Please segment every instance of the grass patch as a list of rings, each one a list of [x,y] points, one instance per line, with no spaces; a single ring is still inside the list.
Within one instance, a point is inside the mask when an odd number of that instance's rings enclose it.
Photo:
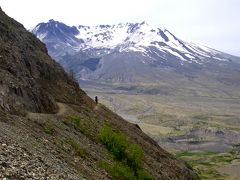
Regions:
[[[236,156],[230,153],[226,153],[208,152],[192,152],[184,151],[186,152],[181,152],[176,154],[176,156],[188,162],[199,175],[201,179],[211,180],[214,179],[219,179],[217,180],[226,179],[218,172],[218,168],[223,166],[224,165],[230,164],[232,160],[236,159]]]
[[[81,117],[75,116],[68,116],[64,118],[66,119],[65,120],[64,122],[68,124],[69,123],[73,124],[75,127],[76,128],[83,134],[87,136],[90,136],[90,128],[89,126],[84,119],[79,118]]]
[[[47,134],[53,134],[54,132],[54,124],[52,122],[48,121],[46,121],[43,125],[43,131]]]
[[[221,154],[217,156],[212,157],[211,160],[212,162],[217,163],[229,163],[234,159],[236,158],[231,154],[225,153],[227,154]]]
[[[114,162],[114,164],[112,165],[108,164],[104,162],[101,162],[100,165],[100,167],[104,169],[111,174],[111,175],[113,179],[131,180],[135,180],[136,178],[134,174],[130,168],[130,167],[125,164],[121,162]]]
[[[199,173],[200,179],[209,180],[225,180],[225,177],[224,177],[215,170],[212,168],[210,168],[203,171],[200,171]]]
[[[86,157],[86,151],[82,148],[81,147],[74,139],[70,138],[69,137],[66,141],[74,150],[78,155],[82,157]]]
[[[126,155],[126,149],[128,145],[127,141],[127,137],[124,134],[120,133],[115,133],[111,128],[106,126],[100,131],[99,136],[100,141],[101,141],[112,154],[114,157],[115,158],[119,160],[124,159],[124,158]]]
[[[69,121],[73,123],[78,126],[80,126],[81,119],[79,118],[81,117],[73,116],[68,116],[65,118],[68,122]]]
[[[208,151],[203,151],[193,152],[189,151],[185,151],[183,152],[177,153],[176,155],[177,157],[190,156],[198,156],[196,157],[205,156],[209,156],[218,154],[219,153]]]
[[[114,179],[130,179],[128,180],[135,179],[144,179],[148,180],[153,179],[150,174],[143,169],[143,163],[142,161],[144,153],[140,146],[136,144],[130,144],[128,140],[126,135],[120,132],[116,132],[112,130],[112,128],[105,126],[106,127],[102,128],[98,135],[99,140],[105,145],[109,152],[113,155],[114,159],[114,165],[108,165],[107,163],[103,163],[103,168],[111,174]]]

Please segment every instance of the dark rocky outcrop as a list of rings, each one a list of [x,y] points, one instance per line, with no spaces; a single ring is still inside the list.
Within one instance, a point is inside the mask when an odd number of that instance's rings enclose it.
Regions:
[[[44,44],[33,35],[27,31],[26,31],[24,27],[13,19],[5,15],[5,14],[1,9],[0,14],[0,91],[0,104],[1,108],[7,111],[16,113],[23,112],[25,110],[36,112],[44,112],[53,113],[57,111],[56,101],[69,102],[73,102],[77,103],[81,102],[79,94],[84,94],[84,92],[79,89],[77,84],[69,78],[60,65],[53,61],[47,53],[47,50]]]

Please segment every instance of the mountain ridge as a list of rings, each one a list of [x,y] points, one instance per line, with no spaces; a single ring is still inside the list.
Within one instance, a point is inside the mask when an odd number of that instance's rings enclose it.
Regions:
[[[150,25],[146,22],[138,23],[120,23],[116,25],[105,25],[85,26],[81,25],[77,26],[68,26],[63,23],[54,20],[50,20],[46,23],[40,23],[34,28],[30,30],[34,34],[35,34],[42,42],[51,31],[50,31],[42,26],[50,26],[54,29],[61,29],[68,34],[72,29],[75,33],[70,32],[69,36],[76,37],[71,41],[78,39],[82,42],[76,46],[75,44],[69,44],[75,47],[77,52],[81,49],[92,48],[107,48],[112,49],[119,48],[119,46],[123,46],[118,51],[143,51],[144,53],[144,48],[141,49],[141,47],[152,46],[159,47],[166,51],[170,50],[164,49],[164,45],[168,48],[176,49],[182,52],[188,54],[178,54],[177,56],[182,60],[187,60],[189,57],[191,60],[191,53],[193,53],[207,57],[209,57],[207,53],[209,52],[215,54],[222,52],[207,47],[199,44],[187,43],[179,39],[166,29],[155,26]],[[64,27],[64,29],[60,27]],[[130,47],[130,49],[126,49]],[[217,59],[220,60],[220,58]]]

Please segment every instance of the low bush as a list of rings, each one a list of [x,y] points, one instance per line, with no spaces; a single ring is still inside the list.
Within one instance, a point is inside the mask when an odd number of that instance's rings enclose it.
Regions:
[[[143,154],[144,156],[143,151],[139,145],[135,144],[130,144],[127,139],[126,135],[120,132],[114,132],[111,127],[106,126],[101,129],[101,130],[98,135],[98,137],[100,140],[106,147],[111,153],[113,155],[115,162],[113,166],[107,165],[106,164],[102,167],[105,169],[111,174],[114,179],[118,179],[127,180],[135,179],[148,180],[153,179],[143,168],[143,162],[142,164]]]
[[[129,145],[126,151],[126,155],[127,163],[136,173],[137,171],[137,170],[142,168],[142,164],[143,152],[141,148],[137,145],[136,144],[133,144]]]
[[[126,136],[125,135],[121,133],[117,133],[113,132],[113,130],[109,127],[104,127],[101,131],[99,135],[99,137],[102,142],[106,147],[113,155],[116,159],[120,160],[125,158],[125,152],[128,145]]]
[[[138,180],[152,180],[153,179],[151,175],[143,169],[141,169],[137,171],[137,174]]]

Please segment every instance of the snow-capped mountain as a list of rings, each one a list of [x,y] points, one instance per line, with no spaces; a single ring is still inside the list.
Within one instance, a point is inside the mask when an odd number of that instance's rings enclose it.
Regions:
[[[70,27],[57,21],[51,20],[47,23],[41,23],[31,30],[40,40],[46,43],[51,54],[58,60],[66,53],[73,54],[80,51],[85,51],[88,49],[106,49],[104,54],[108,54],[114,51],[123,52],[140,52],[147,56],[152,53],[153,49],[160,51],[159,57],[166,59],[166,55],[171,55],[182,61],[186,61],[190,63],[202,63],[202,60],[208,58],[225,61],[230,60],[226,57],[221,57],[222,53],[218,51],[199,44],[189,43],[183,41],[175,37],[172,33],[165,29],[149,25],[147,22],[137,23],[122,23],[110,26],[111,25],[86,26],[80,25],[76,27]],[[61,50],[61,53],[55,53]],[[98,54],[102,54],[103,52],[98,52]]]
[[[108,25],[92,26],[94,27],[84,26],[78,26],[79,33],[76,37],[84,40],[86,48],[104,48],[115,49],[121,52],[141,52],[147,56],[151,52],[150,47],[155,48],[165,54],[170,54],[183,61],[193,62],[197,63],[201,63],[201,59],[214,55],[213,58],[220,60],[228,60],[224,58],[222,59],[215,56],[221,52],[219,52],[210,48],[200,45],[192,44],[184,42],[178,39],[166,29],[157,27],[151,26],[145,22],[140,23],[130,23],[114,25],[112,26]]]
[[[166,83],[172,82],[182,82],[187,80],[212,79],[222,83],[230,82],[239,84],[240,77],[239,68],[240,70],[239,58],[207,47],[199,44],[186,42],[178,38],[166,29],[151,25],[146,22],[138,23],[120,23],[116,25],[108,25],[86,26],[80,25],[71,27],[57,21],[51,20],[46,23],[41,23],[31,30],[39,39],[45,43],[49,51],[50,55],[62,64],[66,70],[73,70],[78,80],[88,80],[102,82],[160,82]],[[176,80],[181,78],[181,81]]]

